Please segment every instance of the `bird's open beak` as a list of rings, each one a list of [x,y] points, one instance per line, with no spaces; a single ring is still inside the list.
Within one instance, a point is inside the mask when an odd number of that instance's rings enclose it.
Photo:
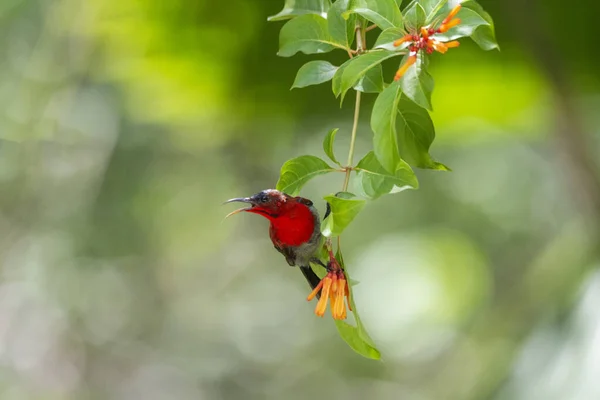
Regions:
[[[253,205],[252,199],[247,197],[245,198],[236,198],[230,199],[224,202],[223,204],[225,204],[235,202],[241,202],[251,204],[252,206],[238,209],[226,215],[225,218],[227,218],[238,213],[249,210],[251,209]]]

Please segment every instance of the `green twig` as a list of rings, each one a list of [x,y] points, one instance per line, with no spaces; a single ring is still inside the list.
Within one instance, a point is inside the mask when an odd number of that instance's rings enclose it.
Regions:
[[[358,123],[360,111],[361,99],[361,92],[356,89],[356,96],[354,116],[348,157],[345,169],[345,179],[342,187],[342,191],[347,191],[351,173],[354,169],[353,165],[353,161]],[[357,24],[356,29],[356,53],[360,54],[366,51],[365,40],[365,33],[360,24]],[[338,251],[340,251],[340,236],[338,236],[337,241]]]
[[[348,158],[345,170],[346,170],[346,173],[343,186],[341,191],[347,191],[350,177],[351,173],[353,169],[353,161],[355,146],[356,136],[357,132],[361,101],[361,91],[356,91],[356,97],[354,117],[349,150]]]
[[[360,111],[361,99],[361,92],[357,90],[356,93],[356,98],[354,116],[348,157],[345,169],[346,173],[342,189],[342,191],[347,191],[350,177],[353,167],[353,161],[358,123]],[[366,50],[364,32],[360,24],[357,24],[356,29],[356,52],[359,54]]]

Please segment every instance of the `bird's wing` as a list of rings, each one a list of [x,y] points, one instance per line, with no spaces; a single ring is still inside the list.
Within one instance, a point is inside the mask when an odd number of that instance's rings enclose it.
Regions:
[[[295,266],[296,256],[293,249],[291,247],[285,246],[281,246],[277,244],[274,244],[275,249],[276,249],[282,254],[283,254],[286,259],[286,260],[290,266]]]

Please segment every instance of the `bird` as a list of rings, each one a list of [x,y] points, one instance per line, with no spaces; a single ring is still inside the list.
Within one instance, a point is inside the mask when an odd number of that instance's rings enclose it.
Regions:
[[[275,189],[265,189],[249,197],[232,198],[224,202],[224,204],[236,202],[245,203],[250,206],[238,209],[228,214],[225,218],[242,212],[246,212],[263,216],[270,222],[269,235],[275,249],[283,255],[290,266],[298,266],[312,290],[307,300],[317,297],[319,301],[315,310],[316,315],[322,316],[325,312],[328,296],[332,302],[331,308],[334,319],[345,319],[346,313],[343,296],[348,297],[348,288],[344,273],[330,250],[330,259],[326,264],[319,258],[325,242],[320,229],[320,221],[319,214],[312,201],[306,198],[298,196],[292,196]],[[327,270],[326,276],[321,280],[310,265],[319,264]],[[331,209],[328,203],[324,219],[330,214]]]

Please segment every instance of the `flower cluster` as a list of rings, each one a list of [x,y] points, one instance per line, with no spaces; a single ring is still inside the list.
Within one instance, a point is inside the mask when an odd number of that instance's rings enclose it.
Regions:
[[[315,314],[320,317],[324,316],[329,299],[331,302],[331,312],[334,319],[339,320],[345,320],[347,315],[346,304],[348,309],[352,311],[349,299],[349,288],[343,271],[335,261],[333,268],[328,268],[328,273],[320,282],[308,296],[306,300],[311,301],[320,292],[320,297],[315,309]]]
[[[453,8],[446,18],[442,22],[438,28],[431,27],[422,27],[419,33],[408,34],[397,40],[392,44],[397,47],[407,42],[411,43],[408,48],[410,52],[406,62],[398,70],[393,80],[399,80],[416,61],[418,51],[423,50],[428,54],[432,54],[434,50],[444,54],[450,48],[454,48],[459,46],[459,42],[455,40],[447,42],[442,42],[439,38],[433,37],[437,33],[444,33],[461,23],[460,19],[455,17],[461,8],[460,4]]]

